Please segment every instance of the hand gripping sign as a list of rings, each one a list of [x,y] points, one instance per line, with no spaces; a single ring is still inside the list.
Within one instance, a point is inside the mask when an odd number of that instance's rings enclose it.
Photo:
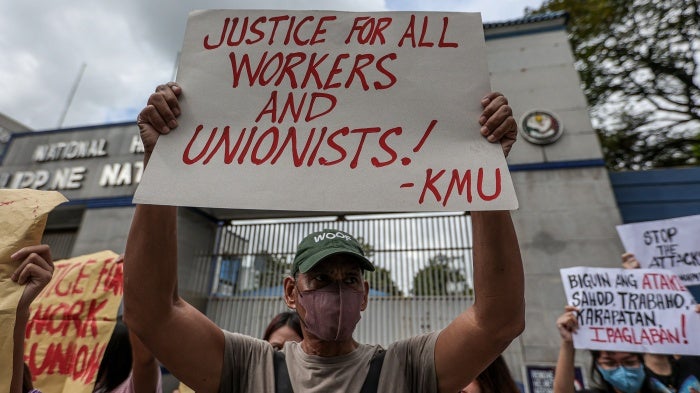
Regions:
[[[693,298],[676,275],[669,271],[658,269],[624,269],[581,267],[560,269],[568,304],[577,307],[576,316],[579,325],[578,332],[574,336],[574,347],[587,349],[672,354],[700,355],[700,313],[695,312]]]
[[[34,385],[45,393],[89,393],[93,391],[98,369],[115,325],[118,310],[123,294],[123,265],[117,254],[111,251],[102,252],[56,261],[52,280],[32,304],[25,342],[25,360],[35,381]]]
[[[62,203],[67,201],[63,195],[55,191],[41,191],[25,189],[0,189],[0,362],[0,392],[9,392],[13,369],[12,365],[14,345],[13,340],[13,326],[15,326],[17,307],[25,288],[10,279],[11,275],[20,265],[22,261],[13,261],[10,256],[24,247],[40,244],[49,212]]]
[[[147,203],[230,208],[309,211],[428,211],[501,210],[518,208],[512,182],[500,145],[487,142],[479,133],[482,97],[490,91],[483,30],[479,13],[374,13],[223,10],[210,10],[190,13],[176,80],[183,88],[179,126],[173,133],[160,138],[133,201]]]

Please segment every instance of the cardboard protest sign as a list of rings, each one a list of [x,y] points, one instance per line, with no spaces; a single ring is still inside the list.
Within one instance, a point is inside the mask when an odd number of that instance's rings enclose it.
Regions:
[[[116,253],[108,250],[97,253],[55,262],[55,270],[52,280],[32,304],[30,318],[26,331],[25,358],[34,379],[34,385],[44,393],[92,392],[100,363],[116,322],[117,311],[123,295],[123,266]]]
[[[22,295],[24,288],[11,280],[11,276],[21,263],[12,261],[10,256],[23,247],[40,244],[48,214],[52,210],[58,205],[66,201],[66,197],[55,191],[41,191],[25,189],[0,189],[0,327],[0,388],[0,393],[9,391],[12,374],[13,332],[15,322],[17,305]]]
[[[695,313],[693,299],[676,275],[669,271],[656,269],[623,269],[576,267],[560,270],[568,304],[577,307],[578,332],[574,336],[574,347],[588,349],[673,354],[700,355],[700,313]]]
[[[133,200],[142,203],[250,209],[310,211],[422,211],[503,210],[518,208],[509,170],[499,144],[490,143],[480,133],[481,100],[490,90],[482,22],[479,13],[356,13],[325,11],[301,12],[270,10],[209,10],[190,13],[176,79],[183,89],[178,129],[160,138]]]
[[[677,274],[683,283],[692,294],[696,301],[700,303],[700,215],[696,215],[670,219],[643,222],[616,226],[617,230],[626,252],[634,253],[642,268],[658,268],[670,270]]]

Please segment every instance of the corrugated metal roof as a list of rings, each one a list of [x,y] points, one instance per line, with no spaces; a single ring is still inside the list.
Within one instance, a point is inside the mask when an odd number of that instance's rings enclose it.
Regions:
[[[496,28],[501,27],[521,25],[535,23],[539,22],[552,20],[564,17],[568,20],[568,13],[565,11],[558,11],[556,12],[550,12],[541,14],[526,16],[522,18],[507,21],[489,22],[483,24],[484,29]]]

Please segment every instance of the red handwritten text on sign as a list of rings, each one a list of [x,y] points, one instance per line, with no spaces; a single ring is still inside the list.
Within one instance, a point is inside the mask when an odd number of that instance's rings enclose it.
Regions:
[[[25,334],[26,341],[25,358],[37,386],[41,386],[43,392],[90,391],[115,322],[116,312],[123,293],[123,265],[118,260],[118,256],[112,252],[107,251],[99,253],[55,262],[55,269],[53,279],[32,305],[30,319]]]
[[[177,78],[183,89],[178,130],[160,141],[150,165],[134,199],[141,204],[157,199],[162,203],[218,207],[328,211],[402,211],[515,209],[517,205],[510,175],[499,144],[488,142],[480,133],[481,98],[490,91],[481,19],[478,14],[452,13],[352,13],[325,11],[247,11],[207,10],[190,14]],[[172,193],[168,173],[178,172],[189,186],[184,193]],[[270,188],[281,187],[291,193],[303,193],[310,198],[281,200]],[[236,189],[248,192],[195,192],[219,184],[237,184]],[[349,199],[350,193],[376,197]],[[150,177],[149,172],[165,175]]]

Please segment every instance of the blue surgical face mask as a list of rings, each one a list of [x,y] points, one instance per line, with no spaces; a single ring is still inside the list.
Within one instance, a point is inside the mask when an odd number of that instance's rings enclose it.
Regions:
[[[635,393],[639,391],[645,379],[645,372],[642,366],[632,368],[628,368],[620,366],[614,369],[608,370],[596,365],[597,368],[604,380],[611,384],[616,389],[624,393]]]

